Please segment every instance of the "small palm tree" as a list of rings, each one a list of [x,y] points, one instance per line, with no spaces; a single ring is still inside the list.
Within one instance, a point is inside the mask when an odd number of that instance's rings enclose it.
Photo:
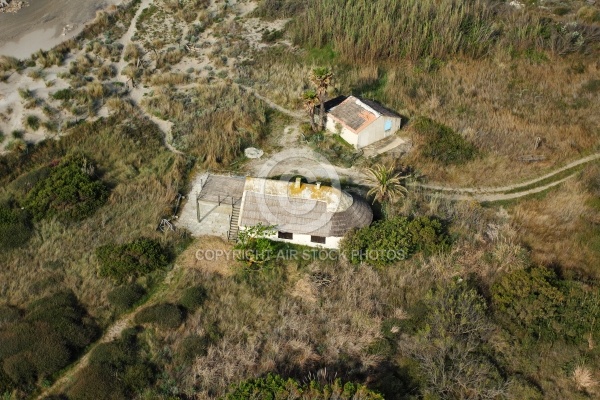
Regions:
[[[315,107],[318,103],[318,98],[317,93],[314,89],[309,89],[303,93],[304,107],[307,112],[308,113],[312,131],[317,133],[317,127],[314,120],[314,115]]]
[[[319,127],[322,131],[325,127],[325,104],[327,92],[333,78],[333,73],[330,68],[326,67],[321,67],[313,69],[310,79],[316,89],[316,93],[320,103],[320,125]]]
[[[376,200],[381,203],[393,203],[399,199],[405,197],[408,192],[402,181],[410,176],[408,175],[402,175],[396,172],[395,168],[392,166],[386,166],[379,164],[367,169],[368,178],[373,187],[368,191],[367,195],[368,197],[373,196],[373,204]]]

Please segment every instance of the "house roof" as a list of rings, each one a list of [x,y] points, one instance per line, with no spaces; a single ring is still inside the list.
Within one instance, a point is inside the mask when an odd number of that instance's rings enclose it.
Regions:
[[[372,212],[369,206],[361,199],[335,188],[324,186],[318,187],[312,184],[301,184],[297,187],[294,182],[290,182],[257,178],[247,178],[241,205],[239,226],[253,226],[260,223],[264,225],[275,225],[279,231],[328,237],[341,237],[350,229],[369,225],[372,221]]]
[[[325,103],[326,109],[329,115],[356,133],[358,133],[380,117],[383,116],[395,118],[401,118],[400,115],[392,111],[373,101],[359,98],[354,96],[349,96],[339,103],[340,97],[330,100],[330,102]]]

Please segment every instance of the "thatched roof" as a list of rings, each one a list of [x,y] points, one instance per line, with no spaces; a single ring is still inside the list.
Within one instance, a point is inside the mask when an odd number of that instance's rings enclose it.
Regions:
[[[368,204],[358,197],[331,187],[302,184],[298,186],[294,183],[290,182],[252,178],[247,178],[241,205],[239,226],[253,226],[260,223],[264,225],[275,225],[279,231],[328,237],[340,237],[353,228],[358,228],[369,225],[372,221],[372,212]]]

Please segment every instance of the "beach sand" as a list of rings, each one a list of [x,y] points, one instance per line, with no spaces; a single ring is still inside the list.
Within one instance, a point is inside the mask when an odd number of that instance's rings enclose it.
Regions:
[[[112,4],[120,4],[124,0],[28,0],[29,6],[24,7],[16,13],[0,13],[0,55],[7,55],[19,58],[25,58],[40,49],[47,50],[76,35],[81,31],[85,23],[92,20],[98,10],[103,9]]]

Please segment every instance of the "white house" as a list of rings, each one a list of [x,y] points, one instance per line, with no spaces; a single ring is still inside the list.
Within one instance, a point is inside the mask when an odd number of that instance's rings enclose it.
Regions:
[[[367,203],[358,197],[335,188],[316,184],[302,184],[299,178],[294,182],[248,177],[245,182],[239,213],[238,224],[240,230],[260,224],[267,226],[275,226],[277,231],[269,239],[325,248],[339,248],[340,239],[350,230],[370,225],[373,218],[372,210]]]
[[[343,139],[358,149],[362,148],[392,135],[401,128],[401,116],[373,101],[363,99],[353,96],[346,97],[341,96],[325,103],[326,121],[326,129],[334,133],[340,134]]]

